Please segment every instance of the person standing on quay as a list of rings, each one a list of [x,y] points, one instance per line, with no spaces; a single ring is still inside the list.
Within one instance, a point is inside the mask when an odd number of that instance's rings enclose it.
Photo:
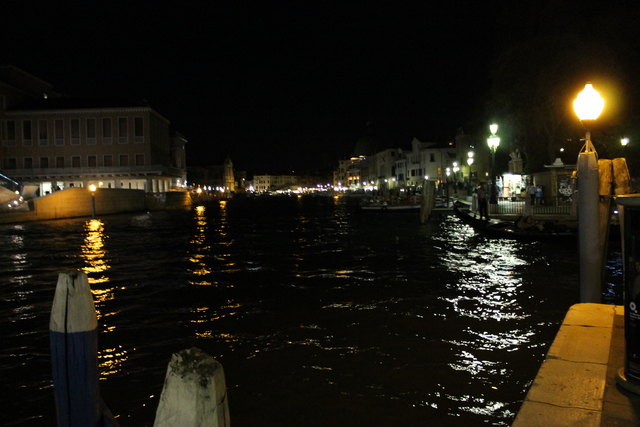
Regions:
[[[536,193],[536,188],[532,183],[528,189],[528,194],[530,198],[530,201],[532,206],[535,205]]]
[[[483,217],[487,220],[489,219],[488,212],[488,206],[487,195],[484,182],[481,182],[477,190],[478,205],[479,209],[480,218],[482,221]]]
[[[543,190],[541,186],[539,184],[536,188],[535,194],[536,200],[538,205],[542,205],[544,202],[542,198],[543,198]]]

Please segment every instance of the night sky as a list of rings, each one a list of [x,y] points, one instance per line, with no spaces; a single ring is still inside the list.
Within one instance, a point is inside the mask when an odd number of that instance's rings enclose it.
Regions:
[[[457,128],[482,119],[482,103],[490,84],[488,67],[493,51],[492,36],[500,1],[452,0],[444,2],[373,2],[254,1],[212,2],[179,1],[174,3],[133,1],[37,2],[26,0],[3,2],[1,29],[3,62],[22,69],[54,85],[55,90],[73,96],[124,97],[148,101],[151,107],[171,121],[174,130],[186,135],[188,164],[220,164],[230,155],[235,167],[249,173],[312,172],[335,165],[338,159],[351,154],[357,140],[367,134],[366,123],[387,146],[409,147],[413,136],[430,141],[446,141],[454,136]]]

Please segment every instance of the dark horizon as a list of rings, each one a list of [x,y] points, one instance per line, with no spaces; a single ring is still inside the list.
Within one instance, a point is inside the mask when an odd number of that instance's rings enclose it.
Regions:
[[[5,48],[2,60],[54,85],[57,91],[80,97],[123,97],[145,101],[173,124],[171,128],[187,138],[186,154],[189,165],[220,164],[229,156],[237,169],[251,174],[285,170],[315,171],[350,155],[358,140],[366,135],[366,123],[374,122],[376,134],[388,147],[408,147],[414,136],[425,141],[443,142],[452,139],[460,126],[468,132],[483,129],[490,119],[487,107],[492,84],[491,62],[506,43],[504,32],[517,26],[534,28],[536,24],[504,21],[503,11],[509,3],[501,0],[488,1],[456,0],[435,6],[422,2],[385,5],[376,3],[348,4],[292,4],[278,1],[235,3],[212,8],[198,7],[190,3],[148,5],[138,2],[96,2],[70,5],[44,4],[32,9],[24,2],[9,2],[5,7],[1,29]],[[531,9],[534,5],[527,3],[521,7]]]

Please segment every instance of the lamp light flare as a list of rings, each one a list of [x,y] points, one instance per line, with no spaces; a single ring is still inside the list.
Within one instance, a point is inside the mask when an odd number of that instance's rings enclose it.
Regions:
[[[593,87],[591,83],[587,83],[584,89],[574,101],[573,106],[578,117],[581,121],[588,120],[596,120],[601,113],[604,107],[604,100],[597,91]]]
[[[625,138],[627,137],[623,138],[622,137],[621,142],[622,146],[626,146],[629,142],[629,138]]]

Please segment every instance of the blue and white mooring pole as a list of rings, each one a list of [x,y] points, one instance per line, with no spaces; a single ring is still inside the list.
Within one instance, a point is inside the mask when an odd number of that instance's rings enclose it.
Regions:
[[[59,427],[85,427],[89,426],[114,427],[119,425],[101,400],[98,383],[99,379],[97,357],[97,317],[87,275],[82,272],[74,272],[59,273],[50,320],[50,335],[53,381]]]

